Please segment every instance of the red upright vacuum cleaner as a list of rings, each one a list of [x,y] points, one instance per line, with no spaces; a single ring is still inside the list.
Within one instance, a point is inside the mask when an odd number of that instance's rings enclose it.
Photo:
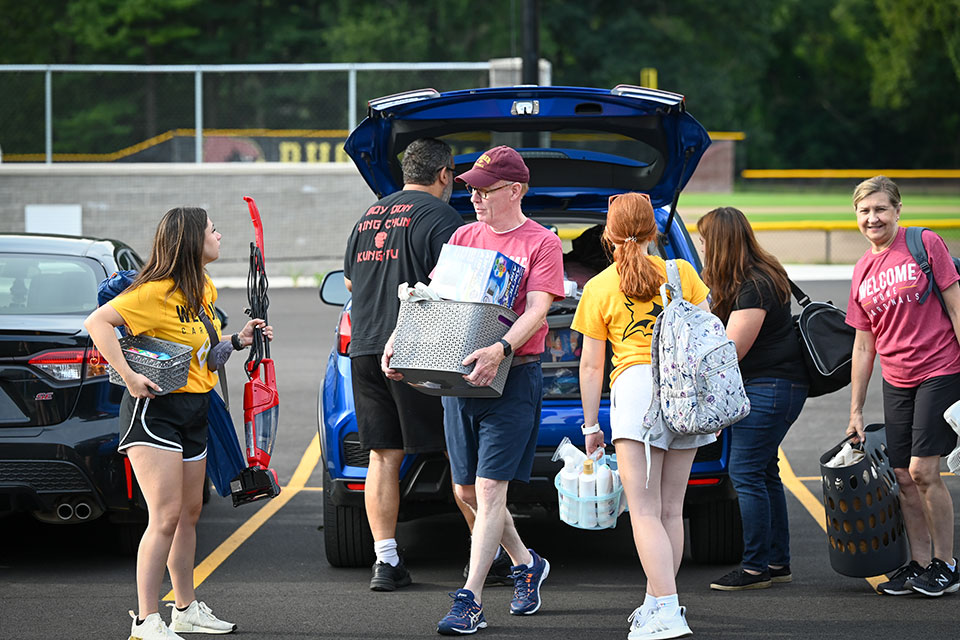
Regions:
[[[269,466],[278,426],[279,400],[273,361],[270,357],[270,344],[258,327],[254,332],[253,342],[245,367],[248,380],[244,387],[243,412],[248,467],[242,471],[231,483],[231,493],[234,506],[274,497],[281,493],[276,472]],[[251,318],[260,318],[267,322],[267,312],[269,301],[267,295],[268,283],[264,267],[263,234],[261,218],[253,198],[245,196],[255,231],[255,243],[250,243],[251,253],[247,287],[248,305],[246,312]]]

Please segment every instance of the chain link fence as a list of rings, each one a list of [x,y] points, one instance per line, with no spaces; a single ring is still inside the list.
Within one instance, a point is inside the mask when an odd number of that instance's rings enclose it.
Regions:
[[[287,161],[345,161],[336,154],[336,147],[365,115],[367,99],[425,86],[445,91],[489,85],[492,62],[473,63],[384,63],[273,65],[132,66],[118,65],[0,65],[0,147],[5,162],[116,161],[152,162]],[[283,149],[270,141],[277,138],[320,139],[311,150],[301,140],[299,159],[290,144]]]

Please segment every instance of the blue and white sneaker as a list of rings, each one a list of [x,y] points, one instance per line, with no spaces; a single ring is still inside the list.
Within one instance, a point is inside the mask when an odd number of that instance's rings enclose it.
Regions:
[[[533,559],[531,566],[516,566],[512,567],[515,587],[514,597],[510,606],[510,614],[515,615],[530,615],[536,613],[541,606],[540,587],[549,574],[550,566],[549,562],[535,553],[532,549],[528,549]]]
[[[454,600],[450,611],[437,625],[437,632],[442,635],[474,634],[478,629],[487,627],[481,605],[476,602],[472,591],[465,589],[459,589],[454,593],[449,594]]]

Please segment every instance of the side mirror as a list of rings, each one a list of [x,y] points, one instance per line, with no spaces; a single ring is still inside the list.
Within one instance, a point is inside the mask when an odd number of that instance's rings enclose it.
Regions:
[[[346,287],[342,269],[329,272],[325,275],[320,288],[319,295],[321,300],[328,305],[341,306],[345,304],[350,298],[351,294]]]
[[[228,317],[227,313],[220,308],[215,305],[214,309],[221,322],[221,335],[227,327],[228,323]]]

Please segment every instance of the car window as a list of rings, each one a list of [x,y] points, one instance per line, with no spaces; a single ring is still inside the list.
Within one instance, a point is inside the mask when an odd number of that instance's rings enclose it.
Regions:
[[[116,252],[115,259],[120,270],[140,270],[142,266],[142,262],[137,254],[131,249],[125,247],[121,247]]]
[[[83,314],[91,313],[97,307],[97,287],[100,279],[94,270],[94,264],[85,259],[66,256],[32,255],[0,255],[0,313],[12,315]]]

